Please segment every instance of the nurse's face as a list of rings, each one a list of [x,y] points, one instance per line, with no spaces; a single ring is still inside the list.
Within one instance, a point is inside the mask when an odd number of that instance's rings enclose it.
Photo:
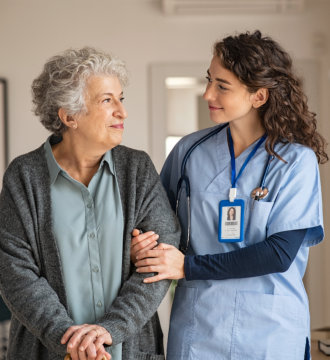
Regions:
[[[247,87],[242,83],[239,80],[234,73],[223,67],[218,57],[214,56],[207,72],[207,77],[208,83],[203,97],[208,103],[211,120],[218,124],[228,122],[239,121],[258,116],[255,108],[253,108],[253,96],[255,95],[248,92]]]

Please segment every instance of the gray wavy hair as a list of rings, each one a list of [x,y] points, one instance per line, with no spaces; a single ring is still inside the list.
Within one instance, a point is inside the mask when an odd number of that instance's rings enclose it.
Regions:
[[[58,110],[63,107],[70,116],[81,112],[86,111],[84,94],[87,80],[94,75],[115,75],[119,80],[122,87],[126,86],[128,82],[128,73],[124,62],[117,58],[91,47],[85,47],[80,49],[68,49],[61,54],[53,57],[47,61],[41,74],[32,82],[33,109],[35,114],[40,117],[40,120],[44,127],[55,134],[61,134],[66,128],[58,116]]]

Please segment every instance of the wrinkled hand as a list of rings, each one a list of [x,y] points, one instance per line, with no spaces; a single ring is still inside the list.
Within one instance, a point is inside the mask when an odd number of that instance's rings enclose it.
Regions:
[[[132,263],[136,263],[136,258],[138,255],[142,255],[145,251],[152,249],[158,244],[157,241],[159,237],[159,235],[152,231],[149,231],[145,233],[140,234],[139,230],[138,229],[134,229],[132,233],[133,238],[131,242],[130,257]]]
[[[104,348],[104,344],[108,345],[112,345],[112,339],[110,333],[104,328],[98,325],[83,324],[83,325],[71,326],[65,333],[61,340],[62,345],[68,343],[67,347],[67,351],[71,356],[72,360],[101,360],[106,359],[110,360],[111,358],[110,354],[107,353]]]
[[[161,243],[155,248],[151,250],[145,251],[137,255],[136,257],[138,261],[134,264],[137,268],[136,272],[143,273],[147,273],[154,272],[158,273],[157,275],[144,279],[144,283],[151,283],[156,282],[160,280],[167,279],[180,279],[185,277],[184,270],[184,254],[175,247],[167,244]]]
[[[79,360],[93,360],[91,359],[100,360],[106,360],[111,359],[111,355],[107,353],[104,347],[105,346],[101,346],[97,352],[95,349],[95,347],[93,343],[88,349],[87,347],[87,351],[78,352],[75,356],[77,356]],[[72,360],[74,356],[71,358],[71,354],[67,354],[64,359],[65,360]],[[94,346],[93,350],[89,350],[93,348]]]

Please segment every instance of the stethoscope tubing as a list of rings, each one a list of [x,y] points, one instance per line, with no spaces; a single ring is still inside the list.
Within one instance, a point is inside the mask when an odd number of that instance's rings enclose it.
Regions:
[[[220,126],[213,130],[209,133],[205,135],[194,143],[188,150],[185,155],[182,162],[181,169],[181,177],[184,175],[185,171],[186,164],[191,154],[195,149],[198,146],[202,143],[207,140],[214,135],[219,133],[221,131],[226,127],[228,126],[228,123],[225,124]]]
[[[190,240],[191,219],[190,208],[190,184],[189,177],[185,175],[186,164],[191,154],[199,145],[207,140],[214,135],[218,134],[221,131],[228,126],[228,123],[221,125],[207,134],[197,141],[189,148],[184,157],[181,166],[181,175],[177,185],[176,202],[176,216],[178,213],[179,201],[182,189],[182,183],[184,182],[186,187],[187,201],[187,208],[188,212],[187,217],[188,217],[187,232],[187,236],[186,247],[180,246],[180,249],[184,252],[186,252],[188,248]]]

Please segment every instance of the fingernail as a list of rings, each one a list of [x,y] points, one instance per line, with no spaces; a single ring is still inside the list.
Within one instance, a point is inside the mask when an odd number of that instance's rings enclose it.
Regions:
[[[137,267],[136,272],[140,272],[140,269],[138,268]]]
[[[79,347],[79,351],[84,351],[84,348],[83,347]]]

